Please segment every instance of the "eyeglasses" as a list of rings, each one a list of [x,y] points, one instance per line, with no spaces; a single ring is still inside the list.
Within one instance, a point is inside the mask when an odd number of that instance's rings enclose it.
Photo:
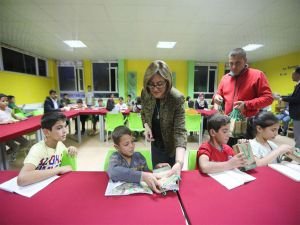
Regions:
[[[156,89],[154,88],[160,89],[164,88],[166,86],[166,82],[164,81],[159,81],[161,82],[157,82],[156,84],[148,84],[147,87],[152,90]]]

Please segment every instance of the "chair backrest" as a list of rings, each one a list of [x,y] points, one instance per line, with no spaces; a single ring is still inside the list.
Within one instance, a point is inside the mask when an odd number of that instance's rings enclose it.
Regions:
[[[66,149],[63,153],[62,160],[60,166],[64,166],[69,165],[72,167],[73,171],[76,171],[77,169],[77,156],[71,157],[73,156],[70,156],[67,152],[67,151]]]
[[[117,127],[123,125],[124,125],[124,118],[122,114],[123,113],[107,113],[105,117],[105,129],[108,131],[112,131]]]
[[[196,163],[197,155],[197,150],[189,150],[188,157],[188,170],[194,170],[196,169],[196,165],[197,161]]]
[[[41,109],[37,109],[32,112],[33,117],[34,116],[43,115],[44,114],[44,110],[42,107]]]
[[[145,157],[146,161],[147,164],[149,169],[151,170],[153,169],[151,156],[151,152],[150,150],[142,149],[136,149],[135,152],[139,152]],[[117,151],[114,149],[109,149],[107,153],[105,158],[103,170],[106,171],[107,171],[109,164],[109,162],[111,155],[115,152]]]
[[[201,119],[201,115],[199,114],[185,114],[185,126],[187,131],[189,132],[194,131],[194,132],[198,132],[200,131]]]
[[[13,114],[18,117],[23,119],[27,117],[26,116],[23,112],[20,112]]]
[[[131,112],[128,117],[127,122],[128,120],[128,126],[131,131],[144,131],[144,129],[140,113],[135,113]]]

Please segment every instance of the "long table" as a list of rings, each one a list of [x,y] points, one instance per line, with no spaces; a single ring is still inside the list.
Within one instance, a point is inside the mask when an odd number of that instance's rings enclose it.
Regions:
[[[46,224],[122,224],[137,224],[141,225],[146,224],[160,224],[164,225],[169,224],[180,224],[185,225],[185,220],[176,193],[171,192],[164,196],[155,194],[151,195],[143,194],[127,196],[122,196],[106,197],[104,195],[108,180],[106,172],[71,172],[60,177],[44,189],[39,192],[31,198],[27,198],[16,194],[7,192],[0,190],[1,207],[0,214],[0,225],[23,224],[39,225]],[[2,171],[0,174],[0,183],[16,176],[18,172],[10,171]]]
[[[0,164],[1,162],[0,168],[6,169],[8,168],[6,156],[6,148],[4,143],[9,140],[13,139],[22,135],[30,133],[36,131],[36,135],[38,140],[42,140],[42,135],[40,130],[41,126],[40,124],[41,116],[35,116],[19,122],[7,124],[1,124],[0,127],[0,137],[1,159]]]
[[[183,207],[187,215],[190,224],[277,224],[300,224],[300,183],[296,182],[285,176],[275,171],[268,167],[260,167],[248,173],[256,178],[256,180],[231,190],[228,190],[209,176],[201,174],[197,171],[182,172],[182,180],[180,186],[179,195],[181,199]]]

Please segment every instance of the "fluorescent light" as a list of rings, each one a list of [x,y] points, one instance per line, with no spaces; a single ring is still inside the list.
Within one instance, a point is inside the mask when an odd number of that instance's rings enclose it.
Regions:
[[[158,42],[156,47],[159,48],[174,48],[176,44],[176,42],[168,42],[164,41],[160,41]]]
[[[245,46],[242,48],[246,51],[252,51],[262,47],[264,46],[261,44],[249,44]]]
[[[64,43],[73,48],[80,48],[87,47],[84,43],[79,40],[65,40]]]

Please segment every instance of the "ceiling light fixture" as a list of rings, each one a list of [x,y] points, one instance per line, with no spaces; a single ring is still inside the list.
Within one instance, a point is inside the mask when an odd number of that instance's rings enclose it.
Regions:
[[[265,45],[259,44],[249,44],[245,46],[242,48],[246,51],[253,51],[264,46]]]
[[[63,41],[64,43],[73,48],[82,48],[87,47],[82,41],[78,40],[67,40]]]
[[[164,41],[160,41],[158,42],[156,47],[159,48],[174,48],[176,44],[176,42],[170,42]]]

